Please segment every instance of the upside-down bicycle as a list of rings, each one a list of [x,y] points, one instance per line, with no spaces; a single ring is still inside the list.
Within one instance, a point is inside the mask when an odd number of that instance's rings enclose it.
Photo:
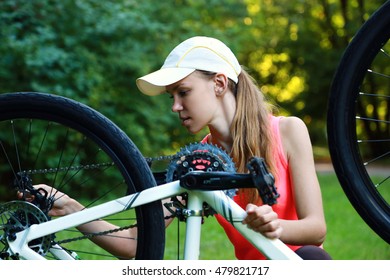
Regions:
[[[240,174],[232,172],[232,165],[226,153],[212,145],[206,144],[191,145],[179,152],[174,158],[172,172],[167,172],[168,180],[157,173],[152,173],[147,161],[128,137],[114,124],[104,116],[89,107],[75,101],[59,96],[40,93],[12,93],[0,95],[0,125],[2,133],[0,144],[2,152],[0,164],[1,199],[0,210],[0,259],[86,259],[98,255],[103,258],[119,258],[123,256],[113,256],[88,240],[102,234],[114,239],[117,231],[137,225],[137,259],[159,259],[163,258],[165,226],[161,200],[186,194],[186,208],[175,207],[186,220],[186,242],[184,250],[184,259],[198,259],[202,218],[206,211],[214,211],[222,215],[270,259],[299,259],[294,252],[279,240],[270,240],[241,224],[246,212],[232,201],[223,189],[232,189],[242,186],[258,188],[265,203],[274,203],[277,195],[273,185],[274,180],[261,158],[254,158],[247,164],[251,174]],[[79,200],[86,206],[84,210],[66,216],[50,219],[47,214],[53,202],[53,194],[34,188],[32,184],[45,182]],[[74,227],[93,221],[98,222],[103,219],[117,226],[114,230],[99,232],[80,232]],[[34,195],[33,203],[22,199],[15,199],[17,190],[22,194]],[[209,172],[198,172],[205,169]],[[156,180],[160,182],[157,187]]]

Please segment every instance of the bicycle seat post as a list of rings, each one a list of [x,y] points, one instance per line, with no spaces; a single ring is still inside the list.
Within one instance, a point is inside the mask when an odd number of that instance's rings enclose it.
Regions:
[[[201,231],[202,218],[203,214],[202,215],[203,209],[203,201],[196,195],[196,191],[188,191],[188,195],[187,208],[184,213],[187,217],[186,222],[186,234],[184,248],[184,260],[197,260],[199,259]]]

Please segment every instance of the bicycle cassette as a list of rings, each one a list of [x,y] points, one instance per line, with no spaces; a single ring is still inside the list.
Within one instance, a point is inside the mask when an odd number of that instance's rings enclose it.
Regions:
[[[0,205],[0,260],[5,259],[18,259],[19,257],[11,252],[7,244],[8,240],[15,240],[17,233],[27,229],[34,224],[39,224],[48,221],[48,216],[39,208],[31,203],[23,201],[9,201],[11,202],[4,203]],[[51,244],[51,236],[49,235],[31,241],[27,244],[32,250],[41,255],[46,255],[50,248]]]
[[[191,171],[203,171],[208,172],[213,171],[236,172],[235,166],[229,155],[223,150],[215,145],[204,143],[194,143],[181,148],[175,156],[175,159],[170,162],[166,174],[166,182],[171,182],[180,179],[180,177]]]

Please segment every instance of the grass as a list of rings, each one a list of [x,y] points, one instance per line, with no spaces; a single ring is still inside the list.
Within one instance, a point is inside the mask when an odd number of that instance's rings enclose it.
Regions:
[[[360,217],[353,208],[342,190],[336,177],[332,172],[328,174],[319,174],[319,178],[322,190],[324,208],[327,224],[328,232],[324,247],[335,260],[390,260],[390,246],[373,232]],[[205,222],[202,227],[202,238],[200,258],[206,260],[235,259],[233,248],[221,227],[213,217],[205,218]],[[176,220],[167,230],[167,244],[165,256],[166,259],[177,259],[177,250],[172,249],[176,245],[178,240],[177,236],[178,228]],[[181,244],[184,240],[184,233],[185,224],[181,222],[179,230]],[[181,253],[180,258],[183,258]]]
[[[235,259],[234,250],[233,246],[228,239],[224,232],[223,228],[219,224],[215,218],[209,217],[210,218],[205,218],[202,227],[202,235],[200,247],[200,259],[205,260],[231,260]],[[184,237],[185,224],[176,220],[167,228],[166,235],[166,242],[165,255],[164,259],[174,260],[183,259],[183,254],[182,250],[184,245],[185,235]],[[178,240],[180,245],[179,252],[179,257],[177,248]],[[179,239],[177,237],[179,231]]]
[[[331,254],[334,259],[343,260],[390,260],[390,246],[378,236],[371,229],[361,218],[351,205],[342,190],[335,176],[331,174],[329,175],[319,175],[319,179],[322,187],[323,199],[328,231],[327,239],[324,245],[327,251]]]

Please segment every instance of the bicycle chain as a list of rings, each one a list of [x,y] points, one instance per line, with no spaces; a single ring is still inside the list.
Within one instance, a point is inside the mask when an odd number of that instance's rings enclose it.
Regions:
[[[83,236],[79,237],[72,238],[66,239],[60,241],[56,241],[55,244],[59,244],[57,245],[68,243],[85,239],[88,239],[96,236],[100,236],[107,235],[124,230],[136,227],[138,225],[136,224],[132,225],[131,225],[110,230],[96,233],[92,233],[84,234]]]
[[[213,159],[214,166],[210,166],[210,171],[220,170],[221,171],[235,172],[235,166],[229,155],[223,150],[215,145],[204,143],[192,143],[180,149],[176,154],[154,157],[144,157],[150,167],[154,161],[170,161],[167,171],[166,180],[168,182],[178,178],[174,178],[180,175],[175,174],[175,171],[180,170],[181,175],[185,172],[183,168],[191,172],[191,160],[201,160],[202,158]],[[112,161],[111,163],[107,163],[83,165],[65,167],[31,170],[23,171],[18,173],[26,175],[44,174],[60,172],[77,171],[85,169],[98,169],[115,165]],[[82,236],[54,242],[57,244],[63,244],[85,239],[88,239],[93,237],[106,235],[138,226],[135,224],[106,231],[95,233],[89,233]],[[178,214],[171,211],[172,215],[164,217],[164,219],[170,219],[176,216]]]
[[[137,224],[133,224],[133,225],[126,226],[110,230],[100,232],[84,234],[83,236],[66,239],[59,241],[54,242],[54,244],[59,244],[57,245],[68,243],[85,239],[89,239],[93,237],[107,235],[118,232],[124,230],[132,228],[137,227]],[[171,216],[167,216],[163,218],[165,219],[168,219],[173,218],[172,214]]]
[[[112,161],[108,163],[92,164],[87,165],[83,165],[64,167],[53,168],[43,169],[27,170],[19,172],[18,174],[32,175],[39,174],[46,174],[62,172],[75,171],[91,169],[98,169],[107,167],[115,165]]]
[[[215,155],[225,160],[226,169],[230,170],[234,170],[234,164],[228,155],[224,155],[225,152],[218,147],[214,145],[210,144],[194,143],[195,144],[190,144],[180,149],[180,151],[175,154],[155,157],[144,157],[149,166],[154,162],[159,161],[170,161],[171,163],[175,160],[179,160],[181,158],[189,155],[195,152],[206,155]],[[115,165],[115,162],[108,162],[106,163],[100,163],[84,165],[73,166],[53,168],[38,169],[32,170],[26,170],[18,172],[18,174],[29,175],[42,174],[46,174],[62,172],[75,171],[83,170],[100,169]]]

